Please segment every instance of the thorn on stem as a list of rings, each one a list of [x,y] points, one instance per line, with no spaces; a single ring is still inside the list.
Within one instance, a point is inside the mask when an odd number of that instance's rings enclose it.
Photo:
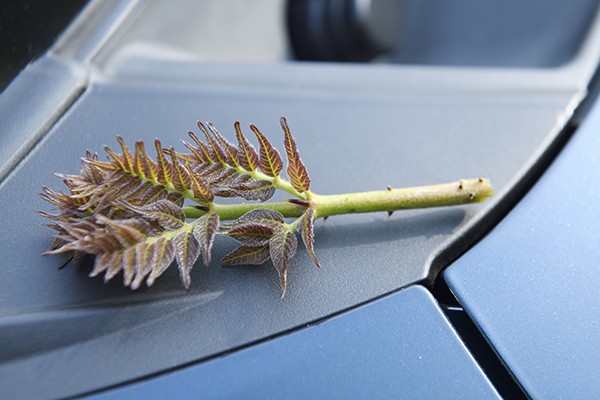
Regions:
[[[285,201],[294,204],[302,206],[307,208],[310,207],[311,203],[309,201],[298,199],[282,199]]]
[[[463,180],[459,181],[459,185],[458,188],[459,190],[463,190],[463,181],[461,181]]]
[[[483,178],[479,177],[478,179],[479,183],[483,183],[484,182]]]
[[[388,219],[392,216],[394,211],[388,211]]]
[[[469,197],[472,201],[475,197],[477,195],[474,193],[470,193],[469,196]]]
[[[325,225],[326,221],[329,217],[330,216],[326,216],[324,217],[323,218],[323,225]]]
[[[387,190],[391,191],[392,190],[393,190],[391,186],[388,184],[386,184],[387,188]]]

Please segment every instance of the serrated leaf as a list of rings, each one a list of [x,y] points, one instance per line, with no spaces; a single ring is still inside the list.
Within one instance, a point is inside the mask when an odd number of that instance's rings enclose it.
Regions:
[[[232,196],[241,197],[248,201],[256,200],[265,201],[271,198],[274,194],[276,189],[272,182],[261,180],[251,180],[246,182],[239,182],[228,183],[223,186],[217,186],[214,188],[215,194],[224,197],[234,197]],[[224,196],[221,194],[227,194]]]
[[[110,232],[119,242],[124,248],[130,247],[140,242],[145,240],[147,236],[138,228],[143,228],[141,221],[133,220],[126,220],[118,221],[112,220],[101,215],[96,216],[97,221],[109,227],[110,228]]]
[[[216,166],[222,167],[209,175],[204,176],[203,178],[206,184],[210,187],[217,185],[223,184],[238,176],[239,173],[234,169],[230,168],[226,168],[217,164],[213,164]]]
[[[314,250],[314,220],[315,210],[312,208],[308,208],[303,215],[299,223],[298,228],[299,231],[306,248],[309,252],[315,263],[319,268],[321,267],[316,257]]]
[[[214,200],[214,194],[210,188],[206,185],[200,177],[196,176],[196,174],[191,170],[190,166],[186,162],[186,168],[190,174],[190,178],[192,183],[191,187],[194,194],[195,199],[201,202],[206,203],[210,202]]]
[[[191,279],[190,272],[200,253],[200,246],[194,235],[189,232],[185,231],[173,237],[173,241],[176,251],[176,257],[180,274],[180,278],[183,286],[187,291],[191,284]]]
[[[180,208],[183,207],[184,202],[184,198],[181,194],[174,192],[168,192],[166,197],[166,201],[167,200],[173,203]]]
[[[259,164],[259,169],[268,176],[275,177],[279,175],[283,167],[283,163],[279,153],[262,133],[255,126],[251,124],[250,127],[255,134],[260,144],[259,153],[260,153]]]
[[[291,259],[295,252],[297,247],[297,239],[293,232],[288,231],[284,231],[272,237],[269,242],[270,254],[273,264],[279,273],[282,286],[282,290],[281,299],[284,295],[286,290],[287,271]]]
[[[113,254],[112,252],[106,252],[108,253],[103,253],[96,256],[93,270],[89,273],[88,277],[95,277],[106,270],[108,268],[109,264],[110,261]]]
[[[172,157],[174,154],[177,160],[181,160],[183,162],[189,162],[193,163],[198,161],[197,157],[193,154],[188,154],[180,153],[176,151],[174,151],[172,147],[171,145],[171,149],[163,149],[163,153],[167,155]],[[182,143],[186,143],[183,140]]]
[[[198,160],[200,162],[204,162],[213,163],[217,162],[217,158],[211,148],[201,141],[198,138],[192,131],[188,131],[188,135],[193,139],[197,146],[197,151],[200,156]]]
[[[212,153],[216,156],[212,160],[223,165],[227,165],[227,155],[225,150],[217,140],[212,137],[207,129],[201,121],[196,121],[198,126],[205,136],[208,146],[212,149]]]
[[[252,171],[256,170],[259,162],[258,155],[255,149],[247,140],[245,136],[241,133],[240,123],[236,121],[234,127],[236,132],[236,136],[238,143],[238,147],[237,151],[238,157],[238,164],[244,169],[248,171]]]
[[[237,155],[237,148],[223,137],[214,126],[213,124],[209,122],[208,127],[211,132],[219,143],[225,154],[227,164],[231,166],[238,166]]]
[[[151,185],[142,193],[138,202],[137,206],[144,206],[166,198],[168,192],[164,186],[158,185]]]
[[[122,158],[111,150],[108,146],[104,146],[105,151],[109,154],[109,158],[110,162],[115,169],[122,171],[126,171],[124,162],[123,162]]]
[[[170,265],[173,261],[175,257],[175,247],[172,241],[164,237],[160,237],[151,245],[154,246],[152,261],[151,259],[152,266],[152,270],[146,281],[147,286],[149,287],[153,285],[156,278],[160,276]]]
[[[235,226],[227,230],[227,236],[231,237],[244,245],[251,247],[261,247],[267,245],[272,237],[283,230],[282,226],[275,222],[268,223],[251,223]]]
[[[173,165],[168,161],[163,153],[160,141],[157,138],[155,141],[155,145],[157,153],[157,163],[158,169],[156,178],[159,183],[165,185],[171,182],[172,172]]]
[[[194,159],[188,162],[204,162],[206,161],[200,153],[200,149],[195,147],[191,144],[187,142],[182,140],[183,145],[187,147],[192,153],[191,155],[192,155]],[[190,133],[192,132],[187,132]]]
[[[199,218],[196,223],[194,228],[193,233],[200,245],[204,258],[204,263],[207,267],[210,264],[212,247],[214,242],[214,239],[218,231],[220,224],[220,220],[218,214],[214,213],[208,213]]]
[[[133,162],[133,172],[134,174],[143,178],[147,178],[146,173],[146,161],[143,157],[142,150],[143,146],[143,142],[137,140],[136,144],[134,161]]]
[[[288,162],[287,172],[291,185],[300,192],[308,191],[310,186],[310,179],[306,168],[301,159],[297,149],[296,142],[291,133],[286,119],[282,116],[280,119],[280,123],[285,135],[284,141]]]
[[[153,267],[152,263],[154,248],[154,246],[145,241],[138,244],[135,248],[135,276],[130,286],[131,290],[136,290],[140,287],[142,282],[148,274],[152,271]]]
[[[229,225],[240,225],[246,223],[259,223],[262,221],[273,221],[282,224],[285,222],[284,218],[282,214],[276,211],[264,208],[260,208],[249,211],[239,218],[231,223]]]
[[[128,172],[133,172],[134,159],[133,156],[126,145],[125,145],[124,141],[121,136],[117,135],[117,140],[119,143],[121,147],[122,151],[121,159],[123,163],[124,167],[124,170]]]
[[[179,206],[168,200],[161,200],[142,207],[133,206],[121,200],[118,204],[125,208],[136,213],[149,220],[157,222],[165,229],[177,229],[182,227],[185,220],[185,214]]]
[[[172,167],[172,184],[175,189],[180,192],[190,189],[192,184],[191,178],[188,172],[184,167],[180,165],[178,161],[173,147],[171,147]]]
[[[258,265],[263,263],[270,258],[269,245],[264,245],[266,246],[258,247],[240,246],[221,260],[221,266],[247,265]]]
[[[118,251],[114,252],[107,266],[106,273],[104,277],[104,283],[108,282],[115,276],[120,272],[123,266],[123,261],[124,251]]]
[[[136,270],[136,247],[131,247],[125,250],[123,256],[123,263],[122,267],[123,271],[123,282],[124,286],[129,287],[132,283]]]
[[[144,178],[152,180],[158,180],[158,167],[156,163],[147,154],[143,143],[140,141],[138,146],[136,146],[136,152],[139,148],[140,154],[140,159],[143,160],[144,168]],[[136,156],[137,159],[137,153]]]

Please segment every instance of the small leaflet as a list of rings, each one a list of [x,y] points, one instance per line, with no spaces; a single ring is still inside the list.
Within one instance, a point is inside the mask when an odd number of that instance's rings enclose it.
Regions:
[[[314,250],[314,218],[315,210],[312,208],[308,208],[304,214],[298,226],[298,228],[305,246],[309,252],[315,263],[319,268],[321,267],[316,257]]]
[[[173,147],[171,147],[170,151],[172,159],[172,176],[171,180],[172,184],[176,191],[183,192],[191,188],[192,183],[191,178],[188,172],[178,161]]]
[[[123,264],[124,251],[115,251],[112,255],[110,262],[108,263],[106,273],[104,277],[104,283],[108,282],[122,270]]]
[[[248,212],[230,224],[233,225],[240,225],[244,223],[259,223],[264,220],[278,222],[283,225],[284,221],[284,218],[282,214],[276,211],[264,208],[258,208],[260,209],[255,209]]]
[[[156,202],[143,207],[139,207],[133,206],[123,201],[118,202],[117,204],[136,213],[149,220],[156,222],[166,229],[180,229],[185,221],[185,214],[179,206],[168,200],[160,200]]]
[[[162,149],[160,141],[157,138],[155,141],[155,145],[157,153],[157,165],[158,169],[157,174],[157,181],[162,184],[165,185],[170,182],[172,174],[172,166],[170,162],[166,159]]]
[[[240,197],[250,201],[256,200],[265,201],[271,198],[275,192],[275,187],[271,182],[263,180],[255,180],[251,179],[245,182],[240,181],[214,187],[215,195],[223,197]]]
[[[248,142],[246,138],[241,131],[240,123],[236,121],[234,127],[236,132],[236,136],[238,143],[237,153],[238,155],[238,163],[241,167],[247,171],[253,171],[257,168],[259,161],[258,155],[254,147]]]
[[[279,153],[262,133],[255,126],[251,124],[250,127],[255,134],[260,143],[259,154],[260,152],[259,165],[259,169],[268,176],[275,177],[279,175],[283,167],[283,163]]]
[[[295,252],[297,247],[297,240],[295,234],[289,231],[285,231],[275,235],[269,242],[270,254],[273,264],[279,273],[282,286],[282,290],[281,299],[284,295],[286,290],[287,271],[291,259]]]
[[[121,136],[117,135],[117,140],[119,143],[121,147],[122,151],[121,160],[124,166],[124,170],[128,172],[133,172],[134,159],[133,156],[126,145],[125,145],[124,141]]]
[[[282,230],[282,227],[276,223],[248,223],[230,228],[227,232],[227,236],[231,237],[246,246],[253,247],[261,247],[267,245],[272,237],[277,233]]]
[[[212,158],[214,162],[218,162],[222,165],[227,166],[228,163],[227,156],[225,149],[221,145],[221,144],[212,137],[207,129],[202,122],[198,121],[197,120],[197,124],[199,128],[204,134],[206,138],[207,143],[210,148],[215,156],[216,157]]]
[[[301,159],[297,149],[296,142],[291,133],[286,119],[282,116],[280,119],[280,123],[285,135],[284,141],[288,162],[287,172],[291,185],[300,192],[308,191],[310,186],[310,179],[306,168]]]
[[[130,286],[132,290],[136,290],[140,287],[142,282],[145,278],[152,270],[153,267],[152,262],[153,254],[154,250],[154,246],[150,244],[146,241],[145,241],[138,244],[135,248],[135,262],[134,266],[135,276]]]
[[[188,170],[192,184],[191,187],[194,194],[195,199],[201,202],[207,203],[214,200],[214,195],[211,189],[204,183],[202,179],[192,172],[190,166],[186,162],[186,169]]]
[[[270,258],[269,245],[264,245],[266,246],[258,247],[240,246],[222,259],[221,264],[223,266],[248,265],[258,265],[263,263]]]
[[[160,237],[152,244],[154,248],[151,261],[152,268],[151,272],[146,281],[147,286],[149,287],[153,285],[156,278],[160,276],[168,268],[175,258],[175,247],[172,241],[164,237]]]
[[[212,247],[214,243],[214,239],[219,229],[220,223],[219,216],[215,213],[208,213],[199,218],[196,223],[194,228],[193,233],[201,248],[204,258],[204,262],[205,266],[209,266],[211,259],[211,255]]]
[[[224,150],[226,163],[231,166],[238,166],[237,153],[237,148],[223,137],[218,131],[213,124],[209,122],[208,127],[211,132],[214,136],[221,147]]]
[[[180,278],[183,286],[187,291],[191,284],[191,270],[194,264],[201,253],[200,246],[194,235],[190,232],[185,231],[173,237],[173,242],[176,250],[175,254],[177,261],[180,274]]]

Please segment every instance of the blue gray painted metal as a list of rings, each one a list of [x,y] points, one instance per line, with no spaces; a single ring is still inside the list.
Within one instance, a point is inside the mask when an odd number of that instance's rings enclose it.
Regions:
[[[528,394],[533,398],[598,398],[600,391],[600,292],[600,117],[600,102],[596,102],[586,120],[554,163],[530,192],[490,235],[448,269],[444,275],[452,290]]]
[[[340,398],[451,399],[455,398],[498,399],[497,393],[464,345],[429,292],[420,286],[414,286],[380,300],[296,332],[225,356],[152,379],[90,397],[95,400],[112,399],[141,399],[164,398],[190,399],[235,398],[279,399],[300,398]]]

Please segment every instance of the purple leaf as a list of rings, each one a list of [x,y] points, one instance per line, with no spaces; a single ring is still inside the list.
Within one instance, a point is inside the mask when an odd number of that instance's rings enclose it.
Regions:
[[[297,149],[296,142],[292,135],[288,126],[287,121],[284,117],[280,117],[280,122],[285,136],[284,141],[288,162],[287,172],[291,185],[300,192],[309,191],[310,181],[306,168],[301,159]]]
[[[240,246],[222,259],[221,264],[223,266],[246,265],[258,265],[263,263],[270,258],[269,246],[266,245],[261,247],[256,247]]]
[[[269,242],[270,254],[273,264],[279,273],[282,286],[282,290],[281,299],[285,295],[286,287],[287,271],[291,259],[295,252],[297,247],[297,239],[293,232],[286,231],[279,233],[271,238]]]
[[[142,207],[133,206],[121,200],[118,204],[127,209],[138,214],[144,218],[159,223],[164,229],[177,229],[183,226],[185,220],[185,216],[182,210],[179,206],[168,200],[160,200],[156,202]]]
[[[272,223],[248,223],[235,226],[227,230],[227,236],[231,237],[244,245],[251,247],[261,247],[268,244],[270,239],[276,234],[282,231],[284,229],[280,224],[271,222]]]
[[[209,266],[211,259],[211,252],[215,237],[220,225],[220,220],[218,215],[214,213],[210,213],[202,216],[197,221],[194,228],[193,233],[200,245],[204,258],[204,265]]]
[[[238,157],[238,164],[244,169],[248,171],[252,171],[256,170],[259,162],[258,155],[255,149],[248,141],[241,131],[239,122],[235,121],[234,127],[236,132],[236,136],[238,143],[238,147],[237,151]]]
[[[279,152],[275,149],[267,138],[259,131],[257,127],[251,124],[250,127],[255,134],[260,144],[260,150],[259,169],[268,176],[275,177],[279,175],[283,167],[283,163]]]
[[[191,284],[191,279],[190,272],[200,253],[200,245],[192,233],[184,231],[173,238],[173,242],[176,250],[175,256],[176,256],[180,273],[180,278],[183,286],[187,291]]]
[[[298,228],[304,243],[315,263],[319,268],[321,267],[316,257],[314,250],[314,218],[315,210],[312,208],[308,208],[302,217],[299,223]]]
[[[151,261],[152,267],[152,271],[146,281],[147,286],[149,287],[153,285],[156,278],[160,276],[170,265],[173,261],[175,256],[175,247],[172,241],[164,237],[160,237],[151,245],[154,247],[153,254]]]

